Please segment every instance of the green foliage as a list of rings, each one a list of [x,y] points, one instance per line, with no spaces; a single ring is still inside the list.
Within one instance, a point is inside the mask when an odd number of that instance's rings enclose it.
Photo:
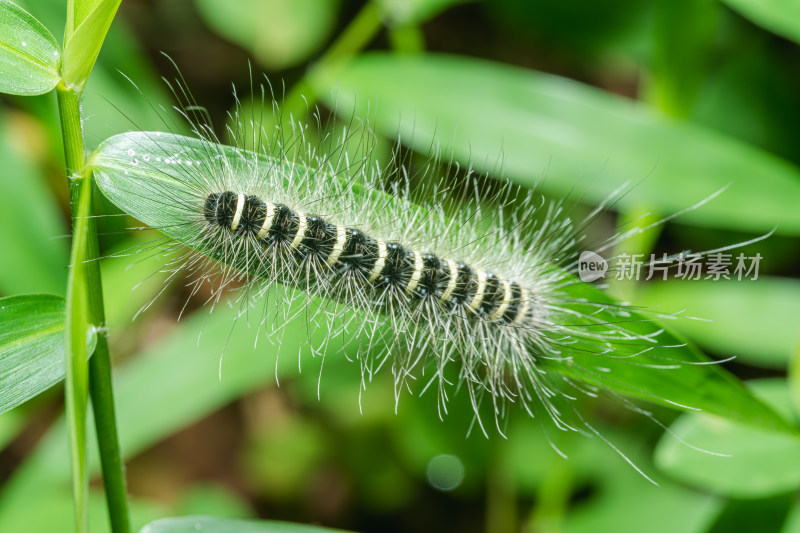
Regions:
[[[211,28],[223,36],[247,49],[260,64],[272,68],[286,68],[304,61],[320,48],[330,35],[337,17],[338,0],[249,0],[233,2],[220,2],[216,0],[195,0],[199,11]],[[277,20],[285,22],[276,25]]]
[[[80,190],[78,204],[75,214],[74,243],[70,259],[72,265],[67,286],[67,303],[65,325],[65,345],[66,385],[65,389],[67,416],[70,428],[70,447],[73,470],[73,492],[75,499],[77,528],[81,531],[88,528],[88,478],[86,468],[86,421],[89,393],[89,373],[87,360],[96,330],[103,324],[93,322],[92,297],[88,284],[90,277],[91,267],[86,260],[91,257],[88,253],[89,226],[92,222],[92,182],[88,178],[79,182]]]
[[[72,19],[75,28],[69,31],[69,21],[65,41],[63,75],[63,81],[66,86],[80,90],[84,87],[102,46],[103,42],[120,4],[121,0],[77,0],[75,7],[75,14]]]
[[[638,182],[617,204],[623,208],[644,202],[662,213],[676,213],[726,187],[724,195],[681,217],[681,221],[712,227],[764,233],[776,227],[779,234],[800,234],[800,172],[789,163],[726,136],[692,124],[666,119],[640,105],[567,79],[473,59],[430,54],[406,57],[384,53],[364,54],[343,66],[326,71],[311,80],[318,97],[333,104],[339,114],[347,118],[354,108],[366,115],[370,95],[380,94],[380,104],[373,112],[377,130],[390,137],[396,132],[415,149],[427,154],[434,139],[447,156],[451,151],[456,159],[488,173],[498,172],[525,186],[537,185],[550,194],[564,196],[578,189],[588,202],[599,203],[624,183]]]
[[[58,296],[42,294],[33,294],[0,298],[0,414],[7,411],[38,395],[64,379],[64,299]]]
[[[665,331],[659,337],[659,345],[643,353],[640,341],[621,342],[614,355],[603,359],[602,364],[597,363],[595,354],[578,346],[571,354],[577,365],[560,365],[551,361],[543,361],[544,366],[590,383],[597,383],[621,394],[669,406],[701,411],[762,428],[796,433],[795,424],[790,424],[746,390],[738,379],[716,364],[707,364],[711,361],[683,339]],[[621,325],[625,330],[640,334],[652,334],[662,329],[658,323],[632,313],[630,321]],[[593,286],[578,285],[571,295],[595,302],[607,302],[612,306],[615,301]],[[581,309],[579,304],[575,304],[576,310],[591,314],[591,306]],[[599,366],[611,371],[585,371]],[[629,364],[632,357],[636,358],[635,364]],[[593,316],[606,316],[602,311]],[[660,367],[659,372],[651,371]],[[615,320],[608,315],[608,320]]]
[[[673,406],[686,406],[768,428],[788,429],[786,424],[768,408],[758,401],[729,374],[719,366],[706,364],[709,360],[691,347],[663,348],[644,354],[639,340],[632,340],[627,344],[619,342],[614,357],[605,357],[598,363],[596,354],[580,345],[565,348],[565,353],[578,364],[572,365],[559,361],[543,361],[543,365],[556,372],[564,373],[579,380],[601,385],[621,394]],[[194,186],[182,165],[166,163],[176,157],[201,168],[214,168],[216,158],[221,154],[227,161],[249,161],[263,156],[254,154],[244,157],[237,155],[238,149],[224,145],[211,145],[206,141],[165,133],[136,132],[114,136],[103,143],[92,156],[90,164],[96,176],[98,186],[108,198],[124,211],[131,214],[151,226],[162,228],[167,235],[190,247],[196,236],[182,222],[180,207],[176,213],[158,197],[140,192],[155,187],[166,187],[170,192],[170,204],[180,206],[192,201]],[[614,301],[599,290],[586,284],[578,284],[572,291],[572,298],[613,305]],[[645,318],[633,315],[627,323],[619,326],[632,334],[653,335],[662,327]],[[589,306],[585,309],[575,303],[576,321],[590,327],[602,313]],[[365,205],[374,202],[376,210],[387,201],[386,197],[361,189],[357,194],[364,195],[359,201]],[[680,339],[663,334],[660,339],[665,347],[685,344]],[[678,367],[654,373],[654,367],[663,366],[665,362]],[[609,368],[610,372],[584,371],[598,366]],[[314,174],[311,179],[333,179],[333,177]],[[263,167],[268,168],[276,163],[264,161]],[[636,364],[630,364],[629,358],[636,356]],[[201,253],[210,254],[207,249],[199,249]],[[142,160],[146,154],[150,161]],[[615,321],[613,315],[606,320]]]
[[[772,433],[745,426],[704,413],[685,414],[673,424],[671,429],[677,437],[698,447],[729,456],[709,455],[689,448],[667,433],[656,448],[655,461],[661,470],[675,478],[718,494],[736,498],[764,498],[797,490],[800,486],[800,437]],[[796,423],[798,416],[792,409],[786,382],[782,380],[768,380],[751,384],[755,392]]]
[[[208,311],[194,314],[169,335],[121,368],[115,379],[115,390],[120,434],[126,461],[183,428],[239,398],[279,380],[297,378],[297,360],[294,356],[301,350],[302,325],[299,320],[287,325],[286,334],[281,348],[286,356],[276,360],[279,349],[265,342],[258,344],[258,350],[254,350],[259,332],[257,328],[248,328],[244,321],[238,321],[231,329],[239,310],[228,308],[219,308],[209,315]],[[61,510],[39,518],[41,530],[56,529],[65,521],[71,520],[71,508],[59,504],[70,496],[59,489],[69,480],[69,465],[63,461],[66,428],[62,423],[50,434],[47,442],[37,450],[26,466],[9,484],[0,502],[0,532],[25,523],[32,506]],[[349,408],[357,409],[356,389],[350,388]],[[90,457],[88,473],[98,472],[97,458]],[[50,490],[42,491],[42,479],[46,479]],[[158,268],[158,263],[149,263],[146,268]],[[310,357],[306,347],[302,356]],[[312,371],[304,379],[316,373]]]
[[[458,393],[444,422],[435,418],[435,394],[402,403],[396,413],[389,379],[379,374],[363,393],[358,369],[343,356],[327,357],[319,384],[320,362],[298,341],[306,334],[300,322],[288,324],[280,349],[259,336],[237,309],[195,310],[191,304],[175,330],[169,312],[185,299],[184,280],[167,281],[170,258],[130,252],[146,242],[119,235],[133,223],[120,217],[100,217],[102,255],[77,238],[71,261],[66,254],[66,222],[59,124],[51,98],[4,98],[0,114],[1,295],[43,291],[65,293],[68,264],[76,265],[68,307],[75,318],[75,365],[106,337],[90,334],[102,322],[87,311],[85,298],[99,298],[97,266],[102,267],[111,341],[119,358],[115,381],[124,457],[136,486],[131,503],[132,523],[157,531],[203,530],[274,531],[275,524],[190,516],[153,522],[157,517],[201,513],[247,518],[260,514],[403,528],[410,516],[432,529],[487,530],[719,532],[742,528],[800,533],[798,437],[766,428],[797,421],[787,406],[800,407],[800,342],[796,325],[798,293],[796,276],[799,192],[796,48],[732,14],[728,7],[766,29],[798,42],[798,21],[789,2],[737,0],[692,2],[495,1],[456,7],[452,0],[375,1],[331,40],[351,15],[351,5],[271,2],[270,16],[247,16],[259,2],[231,3],[196,0],[208,28],[241,47],[292,89],[283,110],[298,116],[318,97],[347,120],[351,109],[371,102],[378,132],[391,141],[398,130],[411,148],[427,154],[433,135],[457,160],[509,178],[559,197],[578,194],[595,204],[623,181],[637,183],[619,205],[625,213],[675,213],[727,185],[725,194],[681,218],[690,226],[669,226],[656,246],[708,249],[772,230],[789,237],[765,241],[764,275],[754,282],[647,282],[629,291],[636,303],[663,313],[682,311],[715,323],[680,319],[666,323],[720,357],[739,356],[733,370],[742,378],[789,371],[789,380],[755,384],[756,398],[718,366],[685,366],[646,373],[615,361],[613,391],[653,401],[644,391],[707,410],[680,416],[671,429],[691,444],[734,456],[722,457],[698,453],[664,434],[651,465],[650,452],[658,429],[601,400],[590,416],[597,429],[662,485],[650,486],[601,443],[563,432],[546,436],[527,417],[511,416],[507,441],[463,436],[471,410]],[[245,72],[230,45],[220,44],[181,3],[138,3],[109,32],[103,55],[93,65],[120,1],[64,0],[30,0],[24,4],[44,25],[8,0],[0,0],[0,91],[16,95],[44,94],[62,80],[82,110],[69,121],[91,149],[118,131],[164,129],[160,117],[147,114],[148,105],[170,107],[147,50],[169,49],[215,116],[224,115],[230,72]],[[2,298],[0,314],[0,347],[0,412],[24,402],[63,378],[64,337],[47,326],[63,329],[63,301],[51,295]],[[65,448],[69,428],[62,418],[1,485],[0,531],[57,531],[74,521]],[[18,457],[56,408],[44,398],[0,415],[0,445],[14,444],[9,456]],[[459,457],[467,473],[462,487],[443,495],[425,485],[430,458],[445,453]],[[214,447],[224,427],[198,440],[195,423],[234,418],[243,428],[236,446]],[[88,489],[82,505],[96,531],[106,531],[108,511],[99,490]],[[202,470],[200,483],[187,466],[218,462],[226,459],[224,474]],[[89,437],[83,480],[101,472]],[[706,361],[689,347],[648,354]],[[68,164],[82,161],[83,147],[68,141]],[[132,324],[129,317],[163,290],[165,294]],[[66,28],[64,52],[46,29]],[[463,54],[453,58],[425,52],[427,38],[432,49]],[[179,466],[168,448],[182,442],[184,447]],[[388,45],[394,52],[359,54],[365,48]],[[314,514],[329,506],[343,513],[335,518]],[[141,98],[117,70],[130,76],[147,98]],[[570,456],[564,461],[550,451],[550,440]],[[85,400],[85,381],[67,392]],[[100,446],[108,444],[109,427],[100,425]],[[88,222],[86,211],[77,217],[78,236]],[[667,421],[672,414],[655,407],[655,418]],[[568,81],[542,72],[556,72],[583,82]],[[417,52],[415,60],[396,54],[400,50]],[[190,503],[200,484],[209,489]]]
[[[272,521],[250,521],[203,516],[188,516],[186,517],[160,519],[144,527],[140,533],[193,533],[198,531],[220,533],[318,533],[343,531],[306,525]]]
[[[796,341],[792,354],[789,367],[789,384],[791,399],[796,412],[800,413],[800,337]]]
[[[773,32],[800,43],[800,5],[795,2],[789,2],[782,0],[723,0],[726,4],[754,22]]]
[[[60,47],[47,29],[28,13],[9,0],[0,0],[0,92],[19,95],[35,95],[47,93],[55,87],[59,80],[59,69],[61,58]]]
[[[418,24],[434,17],[453,5],[473,1],[471,0],[377,0],[376,2],[380,9],[382,17],[387,24],[397,26],[401,25]]]
[[[0,111],[0,161],[2,161],[4,174],[0,180],[0,210],[3,214],[2,233],[3,266],[0,270],[0,291],[6,295],[40,291],[64,295],[66,284],[68,257],[67,243],[58,237],[67,233],[66,225],[59,213],[60,206],[48,187],[44,170],[32,160],[20,145],[10,142],[20,134],[12,128],[9,113]],[[28,220],[35,220],[36,224],[30,224]]]
[[[644,285],[635,297],[638,305],[665,313],[683,312],[684,318],[673,321],[670,325],[702,346],[717,352],[734,354],[739,360],[762,367],[778,369],[786,368],[793,348],[798,339],[797,318],[800,314],[800,280],[772,277],[760,277],[754,281],[743,281],[731,280],[682,282],[674,280],[661,283],[652,283]],[[749,312],[745,310],[765,310],[761,312]]]

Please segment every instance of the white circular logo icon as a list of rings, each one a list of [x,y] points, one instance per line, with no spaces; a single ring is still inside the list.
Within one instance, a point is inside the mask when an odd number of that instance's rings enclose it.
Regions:
[[[578,272],[580,279],[585,282],[591,282],[600,278],[603,278],[608,269],[608,264],[604,258],[594,252],[588,251],[583,251],[579,257]]]

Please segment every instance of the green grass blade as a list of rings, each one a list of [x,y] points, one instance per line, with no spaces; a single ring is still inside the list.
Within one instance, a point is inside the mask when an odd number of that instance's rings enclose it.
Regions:
[[[66,361],[66,386],[65,391],[67,416],[70,429],[70,448],[73,471],[73,494],[75,499],[77,532],[88,531],[88,475],[86,461],[86,419],[89,389],[88,364],[90,341],[94,335],[94,328],[90,321],[90,297],[88,289],[86,255],[88,227],[91,219],[92,191],[91,179],[81,179],[78,183],[81,187],[80,200],[74,220],[73,243],[71,258],[71,268],[68,281],[67,296],[66,331],[67,346]]]
[[[82,23],[98,6],[103,0],[69,0],[68,7],[71,7],[73,11],[72,18],[74,27],[79,27]]]
[[[61,58],[60,47],[48,30],[31,15],[9,0],[0,0],[0,92],[27,96],[47,93],[55,87],[59,80],[59,69]]]
[[[160,519],[142,528],[139,533],[194,533],[198,531],[212,531],[216,533],[319,533],[341,531],[341,530],[309,525],[275,521],[254,521],[204,516],[187,516],[180,517]]]
[[[59,296],[44,294],[31,294],[7,297],[0,299],[0,413],[5,412],[36,396],[64,379],[64,299]]]
[[[64,56],[63,79],[66,86],[79,90],[83,88],[94,65],[106,35],[120,4],[121,0],[99,0],[79,23],[66,42]],[[78,2],[81,5],[87,2]],[[75,6],[77,11],[79,6]]]
[[[800,44],[800,3],[782,0],[724,0],[724,3],[751,21],[770,31],[794,41]]]
[[[674,322],[674,328],[702,346],[721,354],[735,355],[741,361],[766,368],[785,369],[798,336],[797,320],[800,315],[800,280],[772,277],[760,277],[756,281],[717,280],[682,282],[678,280],[644,284],[636,294],[636,304],[646,307],[654,307],[658,312],[669,313],[685,311],[684,315],[702,320],[681,319]]]
[[[640,338],[615,342],[614,353],[599,356],[594,349],[577,346],[569,350],[570,364],[557,361],[543,361],[544,366],[578,380],[599,385],[626,396],[674,408],[701,411],[759,428],[796,434],[798,430],[747,389],[741,381],[718,364],[708,364],[711,360],[682,338],[668,331],[663,331],[654,338],[658,341],[648,347]],[[582,318],[575,319],[578,324],[583,320],[588,328],[595,318],[601,321],[605,318],[625,331],[640,336],[653,335],[662,330],[664,326],[643,315],[632,313],[622,324],[619,317],[604,311],[597,312],[593,306],[582,307],[579,302],[570,307],[581,312]],[[605,302],[611,307],[617,304],[612,298],[592,285],[579,283],[568,289],[572,297],[596,303]]]
[[[684,415],[670,428],[677,436],[695,446],[718,453],[729,454],[728,457],[701,453],[688,447],[668,434],[663,436],[656,450],[655,461],[657,466],[672,477],[718,494],[736,498],[762,498],[800,489],[800,438],[796,435],[777,434],[748,427],[702,413]],[[792,411],[787,384],[784,380],[766,380],[753,384],[753,389],[773,406],[796,421],[798,415]]]
[[[597,356],[595,346],[576,346],[568,348],[573,365],[560,361],[542,361],[551,369],[582,381],[601,385],[621,394],[673,407],[702,410],[767,428],[789,430],[786,422],[746,390],[739,381],[718,365],[707,365],[708,359],[676,337],[663,332],[647,351],[640,338],[632,338],[629,343],[615,342],[616,353]],[[124,211],[153,227],[163,228],[164,233],[188,246],[208,244],[203,240],[198,244],[193,228],[181,223],[184,206],[195,202],[195,188],[187,177],[186,163],[191,160],[193,168],[213,168],[218,157],[222,157],[233,165],[250,160],[232,147],[166,133],[136,132],[114,136],[103,143],[92,157],[91,163],[99,187],[108,198]],[[594,328],[600,315],[596,306],[582,304],[580,300],[616,304],[609,296],[589,284],[579,283],[571,287],[569,296],[576,300],[572,307],[586,322],[585,327]],[[608,322],[635,335],[653,335],[662,328],[649,318],[633,316],[622,324],[619,317],[609,314]],[[371,197],[374,192],[362,190],[362,202],[385,202],[385,196]],[[170,202],[162,202],[162,194],[169,194]],[[199,252],[209,254],[209,250],[199,248]]]
[[[723,195],[680,218],[685,223],[760,233],[777,228],[778,233],[800,235],[800,172],[795,166],[749,145],[696,125],[660,116],[646,106],[567,79],[475,59],[441,55],[401,56],[371,52],[357,57],[344,66],[319,73],[310,80],[319,98],[334,106],[340,115],[349,118],[355,105],[360,115],[374,114],[376,129],[390,139],[399,133],[404,142],[427,154],[435,140],[447,157],[451,150],[458,161],[491,174],[501,172],[512,181],[559,196],[576,194],[597,205],[623,183],[637,183],[617,204],[621,209],[647,205],[665,214],[678,212],[729,185]]]

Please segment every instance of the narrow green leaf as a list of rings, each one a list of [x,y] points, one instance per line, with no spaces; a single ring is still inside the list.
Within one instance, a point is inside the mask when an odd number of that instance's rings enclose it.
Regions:
[[[358,56],[341,67],[319,72],[309,80],[319,98],[333,106],[342,117],[350,117],[355,106],[361,115],[374,115],[377,130],[389,137],[399,134],[404,142],[426,154],[432,146],[440,146],[444,154],[487,173],[501,173],[515,182],[560,196],[576,194],[596,205],[623,183],[637,183],[617,204],[623,208],[648,205],[665,214],[678,212],[729,185],[728,189],[713,201],[681,217],[681,221],[706,226],[764,233],[777,227],[779,233],[800,235],[800,172],[794,165],[746,144],[691,123],[665,118],[643,105],[564,78],[469,58],[429,54],[409,56],[374,53]]]
[[[75,27],[79,27],[82,22],[96,9],[98,5],[102,0],[70,0],[67,5],[73,7],[73,22]]]
[[[196,138],[158,132],[131,132],[113,136],[102,143],[96,150],[88,164],[94,169],[97,184],[106,197],[127,213],[183,243],[195,241],[192,231],[181,224],[176,225],[175,220],[181,216],[180,202],[194,202],[194,188],[187,178],[186,168],[201,169],[214,167],[220,158],[229,161],[233,165],[247,165],[247,158],[242,156],[242,151],[227,145],[212,145]],[[154,194],[168,194],[174,201],[167,205],[153,204],[152,199]],[[361,190],[365,200],[375,195],[381,196],[374,202],[385,201],[391,197],[373,191]],[[312,173],[308,179],[325,179]],[[265,156],[258,154],[259,158],[266,162]]]
[[[102,0],[67,0],[66,21],[64,42],[69,42],[75,30],[97,6]]]
[[[0,92],[27,96],[47,93],[55,87],[59,80],[59,69],[61,57],[60,47],[48,30],[31,15],[9,0],[0,0]]]
[[[80,179],[74,186],[81,188],[79,204],[76,209],[70,272],[68,276],[66,318],[66,351],[65,356],[66,378],[65,394],[67,417],[70,428],[70,449],[73,472],[73,492],[76,514],[76,530],[88,532],[88,476],[86,460],[86,422],[89,388],[87,359],[91,353],[89,340],[93,337],[94,325],[90,321],[91,298],[88,288],[87,243],[92,211],[92,180],[88,177]]]
[[[64,378],[64,299],[59,296],[43,294],[32,294],[8,297],[0,299],[0,413],[7,411],[36,396],[56,384]]]
[[[87,81],[101,48],[106,35],[120,4],[121,0],[99,0],[77,26],[66,42],[64,56],[63,80],[66,86],[81,90]]]
[[[786,423],[770,409],[756,399],[731,375],[718,365],[708,365],[708,359],[679,339],[667,333],[661,333],[649,351],[643,348],[641,338],[631,338],[630,342],[616,342],[614,355],[597,355],[597,346],[570,346],[571,365],[562,361],[546,360],[541,363],[553,370],[587,382],[598,384],[622,394],[674,407],[703,410],[752,424],[772,428],[787,428]],[[192,228],[180,223],[182,206],[194,201],[195,191],[186,171],[190,162],[193,168],[213,168],[219,156],[235,165],[248,161],[241,151],[230,146],[214,145],[192,138],[164,133],[136,132],[114,136],[100,146],[91,161],[99,187],[107,197],[125,211],[186,245],[207,246],[206,240],[198,242]],[[608,303],[610,309],[616,304],[608,295],[590,285],[578,283],[570,289],[577,321],[585,320],[587,328],[597,327],[598,309],[581,301]],[[653,335],[662,328],[648,318],[632,316],[621,328],[639,335]],[[169,195],[170,202],[152,201],[163,193]],[[619,324],[620,319],[609,312],[608,323]],[[379,199],[365,196],[362,201],[386,201],[383,196]],[[200,248],[200,252],[209,254],[208,250]]]
[[[309,525],[275,521],[254,521],[206,516],[188,516],[182,517],[168,518],[157,520],[141,529],[139,533],[194,533],[198,532],[229,533],[320,533],[338,531],[342,530],[332,529]]]
[[[800,3],[792,1],[780,0],[723,0],[725,4],[753,22],[777,34],[800,43]]]
[[[741,498],[761,498],[779,494],[800,488],[800,436],[779,434],[749,427],[703,413],[683,415],[671,428],[676,436],[694,446],[731,456],[709,455],[690,448],[666,433],[659,443],[655,453],[655,462],[660,469],[674,478],[728,497]],[[752,383],[753,390],[775,408],[796,422],[797,416],[792,410],[787,384],[782,380],[766,380]]]
[[[645,315],[631,314],[624,324],[620,324],[620,318],[604,311],[597,312],[593,306],[582,307],[579,302],[570,306],[579,312],[577,322],[592,328],[593,319],[607,318],[609,323],[620,325],[626,331],[640,336],[655,335],[652,346],[644,346],[640,338],[615,342],[613,354],[598,355],[595,349],[581,349],[581,345],[570,351],[573,365],[550,360],[543,361],[544,366],[579,380],[597,384],[624,395],[675,408],[701,411],[753,426],[775,431],[797,432],[784,419],[745,388],[742,382],[718,364],[708,364],[711,360],[681,337],[663,330],[662,326]],[[569,289],[574,298],[596,303],[604,302],[611,306],[617,305],[610,296],[590,284],[576,284]]]
[[[722,354],[735,356],[745,362],[764,367],[780,369],[786,368],[793,348],[798,339],[797,320],[800,315],[800,281],[786,278],[760,277],[756,280],[680,281],[681,280],[643,284],[636,295],[636,303],[660,313],[672,313],[683,312],[684,317],[670,322],[671,326],[702,346]]]

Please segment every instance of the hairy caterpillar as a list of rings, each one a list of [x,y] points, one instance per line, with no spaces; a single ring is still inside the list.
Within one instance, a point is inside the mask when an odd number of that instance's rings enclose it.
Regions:
[[[608,395],[649,416],[620,394],[691,409],[695,407],[657,394],[630,369],[669,370],[708,362],[696,352],[668,350],[684,345],[655,324],[578,279],[577,264],[583,242],[563,202],[546,200],[534,192],[501,183],[487,199],[482,181],[467,170],[453,184],[428,167],[412,180],[419,184],[412,191],[409,167],[397,157],[383,166],[371,158],[368,129],[346,128],[337,136],[330,131],[315,144],[303,123],[271,131],[252,115],[236,114],[228,131],[235,146],[224,146],[192,106],[181,112],[193,127],[194,137],[158,132],[134,132],[111,137],[98,148],[91,161],[101,191],[122,209],[171,238],[166,250],[176,254],[169,266],[173,277],[191,273],[193,294],[207,281],[214,287],[209,299],[215,304],[229,288],[243,287],[238,297],[243,316],[262,295],[272,299],[259,321],[267,330],[278,330],[299,307],[310,328],[326,331],[315,351],[326,356],[337,338],[361,341],[356,353],[364,383],[383,366],[391,366],[397,400],[404,388],[419,393],[435,385],[443,414],[452,388],[465,388],[483,430],[481,404],[488,402],[499,431],[509,404],[519,404],[533,416],[554,423],[557,428],[598,434],[573,406],[579,395]],[[602,253],[639,229],[590,247]],[[346,149],[354,138],[363,152],[355,157]],[[685,380],[666,371],[652,381]],[[607,206],[601,205],[585,218],[590,221]],[[699,369],[692,377],[699,384],[704,375]]]

